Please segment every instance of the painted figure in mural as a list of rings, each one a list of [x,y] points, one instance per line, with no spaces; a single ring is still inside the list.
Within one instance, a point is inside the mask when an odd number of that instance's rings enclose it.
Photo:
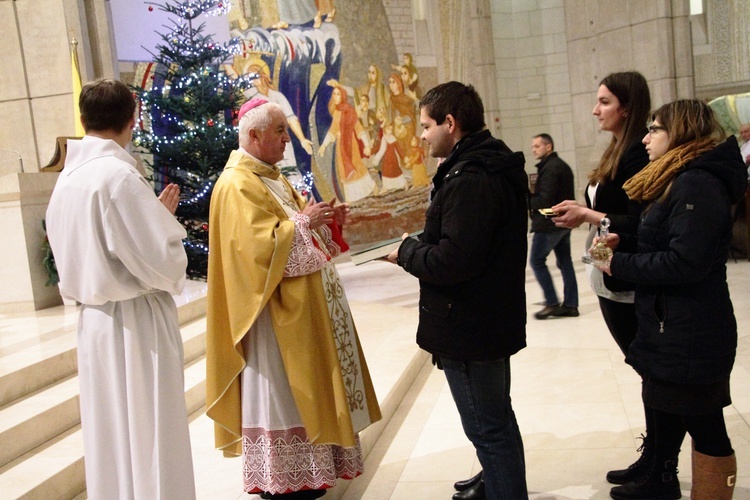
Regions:
[[[417,101],[422,98],[422,93],[421,89],[416,82],[415,73],[413,72],[417,70],[412,66],[402,66],[399,71],[400,71],[401,78],[405,89],[405,93],[414,100]]]
[[[312,21],[315,29],[320,28],[323,22],[333,22],[336,14],[336,9],[334,5],[334,0],[315,0],[314,2],[309,0],[275,0],[271,6],[267,0],[261,0],[259,7],[266,21],[263,25],[268,26],[272,29],[287,29],[290,25],[297,26],[306,24]]]
[[[370,109],[374,112],[381,108],[388,108],[390,97],[389,92],[386,86],[382,81],[382,74],[378,66],[372,64],[368,67],[367,78],[367,82],[363,85],[355,89],[354,96],[357,101],[361,95],[368,95]]]
[[[284,111],[289,127],[297,138],[307,154],[312,154],[312,142],[304,136],[299,119],[296,116],[288,100],[283,93],[279,92],[270,76],[270,70],[267,64],[261,59],[255,59],[250,61],[243,72],[246,74],[257,74],[258,76],[253,81],[253,85],[244,93],[248,100],[256,98],[266,100],[280,105]],[[277,165],[283,169],[291,167],[296,168],[299,164],[296,158],[293,145],[289,141],[286,145],[284,159]]]
[[[394,73],[389,76],[390,100],[390,120],[396,124],[396,118],[401,118],[399,127],[394,131],[402,151],[408,154],[411,147],[411,140],[416,134],[416,113],[415,100],[404,92],[404,85],[399,74]]]
[[[278,15],[278,22],[271,26],[274,29],[285,29],[292,25],[302,25],[312,21],[315,17],[317,12],[317,8],[314,1],[310,0],[298,0],[294,1],[284,0],[276,0],[276,8]]]
[[[411,53],[403,53],[403,65],[391,65],[392,69],[398,71],[402,78],[405,88],[415,93],[417,100],[421,98],[421,90],[418,86],[418,72],[416,67],[413,63],[413,58]]]
[[[428,186],[430,181],[427,172],[425,161],[425,153],[422,147],[419,146],[419,140],[416,136],[412,138],[411,144],[411,148],[403,162],[404,168],[412,171],[412,187],[421,187]]]
[[[373,151],[378,148],[375,146],[376,138],[379,139],[380,131],[376,115],[374,110],[370,108],[369,96],[366,94],[361,94],[359,97],[359,102],[356,107],[357,114],[360,122],[365,131],[368,135]]]
[[[382,191],[401,189],[407,187],[407,182],[400,165],[401,159],[404,155],[394,134],[394,124],[387,124],[385,127],[379,150],[374,157],[373,164],[380,165],[382,178]]]
[[[283,155],[283,143],[290,141],[285,115],[278,105],[254,99],[244,104],[239,113],[239,149],[232,152],[213,192],[209,219],[211,245],[207,299],[207,415],[214,420],[216,445],[227,456],[243,455],[244,490],[249,493],[261,493],[263,498],[304,500],[318,498],[340,478],[354,478],[363,472],[363,457],[357,433],[382,418],[354,323],[332,257],[349,249],[340,232],[349,215],[348,205],[303,200],[275,166]]]
[[[381,80],[381,72],[377,65],[371,64],[368,68],[366,83],[359,87],[355,88],[344,85],[334,79],[327,81],[328,85],[334,87],[339,86],[343,88],[348,96],[352,97],[359,118],[364,128],[371,140],[371,151],[377,151],[380,146],[380,142],[383,132],[384,123],[388,118],[388,111],[390,104],[390,94],[386,86]],[[372,117],[376,118],[371,128],[366,125]],[[374,168],[377,164],[367,159],[365,162]],[[379,117],[382,112],[384,114],[383,118]],[[363,106],[366,101],[367,109]]]
[[[371,145],[367,134],[358,119],[354,107],[348,102],[346,90],[341,85],[335,85],[328,107],[333,120],[329,129],[318,151],[318,156],[324,156],[326,148],[331,144],[336,143],[334,159],[334,167],[335,177],[343,190],[342,194],[348,203],[366,197],[377,190],[377,185],[370,175],[368,170],[363,161],[363,155],[369,156],[371,151]],[[361,152],[358,139],[364,144]]]
[[[323,16],[325,16],[325,22],[333,22],[336,14],[336,9],[334,5],[334,0],[316,0],[315,3],[317,8],[317,12],[314,18],[314,22],[313,27],[319,29],[322,24],[323,20]]]
[[[388,122],[388,112],[386,107],[380,107],[376,112],[376,117],[378,124],[378,135],[375,142],[375,150],[379,149],[379,144],[382,137],[385,126]]]

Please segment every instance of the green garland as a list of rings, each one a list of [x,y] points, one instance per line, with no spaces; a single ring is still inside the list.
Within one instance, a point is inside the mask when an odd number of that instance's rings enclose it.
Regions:
[[[46,222],[43,218],[42,224],[45,234],[42,249],[44,253],[43,264],[48,274],[48,279],[45,285],[48,286],[56,286],[60,281],[51,247],[47,236],[46,227]]]

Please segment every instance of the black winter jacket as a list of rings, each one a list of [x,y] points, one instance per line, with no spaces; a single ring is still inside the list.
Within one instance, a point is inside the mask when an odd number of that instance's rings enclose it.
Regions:
[[[747,174],[735,138],[732,138],[689,163],[674,179],[665,198],[655,202],[646,209],[638,230],[637,253],[615,252],[611,265],[612,274],[637,284],[635,302],[638,319],[638,331],[625,360],[640,373],[662,381],[686,384],[707,384],[727,379],[733,365],[737,343],[737,328],[726,280],[726,264],[731,236],[731,205],[740,200],[747,186]]]
[[[420,279],[420,317],[416,341],[423,350],[445,358],[470,361],[493,360],[512,355],[525,347],[525,273],[527,242],[527,208],[528,178],[524,170],[524,158],[521,152],[513,153],[503,142],[492,137],[489,131],[484,130],[463,138],[440,166],[433,180],[432,201],[426,213],[425,228],[420,240],[407,238],[399,248],[398,260],[403,269]]]
[[[622,154],[614,179],[600,184],[597,190],[595,203],[593,207],[589,198],[587,189],[585,196],[587,206],[597,211],[605,213],[610,220],[609,232],[620,234],[622,250],[635,251],[636,247],[636,235],[643,206],[638,202],[629,199],[623,188],[624,183],[645,167],[649,162],[648,154],[642,140],[648,131],[644,129]],[[635,285],[626,281],[604,274],[603,278],[604,284],[608,289],[615,292],[624,291],[631,291],[635,289]]]
[[[541,160],[536,166],[538,173],[534,192],[530,198],[531,218],[531,232],[548,232],[567,231],[567,228],[558,228],[551,219],[545,217],[537,211],[542,208],[548,208],[565,200],[570,200],[575,198],[574,178],[573,173],[568,164],[558,157],[557,153],[552,152]]]

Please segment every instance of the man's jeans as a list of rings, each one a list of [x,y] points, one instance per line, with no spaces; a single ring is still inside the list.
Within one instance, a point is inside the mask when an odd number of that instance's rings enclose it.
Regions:
[[[508,358],[483,362],[472,361],[466,362],[442,358],[441,362],[466,435],[475,447],[482,468],[487,500],[516,500],[528,498],[525,474],[525,463],[523,443],[511,404],[510,391],[510,362]]]
[[[578,291],[576,278],[571,257],[570,237],[571,230],[544,232],[534,232],[533,236],[529,260],[535,276],[543,291],[546,306],[555,306],[559,304],[554,284],[546,263],[547,256],[554,250],[557,267],[561,270],[564,288],[564,295],[563,306],[578,307]]]

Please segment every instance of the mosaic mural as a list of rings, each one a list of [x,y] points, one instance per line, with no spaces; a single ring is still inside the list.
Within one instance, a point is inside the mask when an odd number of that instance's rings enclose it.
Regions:
[[[293,1],[244,0],[235,2],[229,16],[233,36],[242,40],[242,51],[225,68],[228,74],[236,76],[248,75],[253,78],[252,87],[245,92],[247,98],[264,98],[279,104],[287,111],[292,139],[280,167],[297,186],[314,184],[313,194],[320,199],[346,201],[352,205],[352,220],[346,231],[347,239],[354,246],[392,237],[421,228],[429,196],[430,174],[435,170],[418,137],[418,101],[421,96],[419,73],[410,54],[396,55],[381,3],[373,2]]]

